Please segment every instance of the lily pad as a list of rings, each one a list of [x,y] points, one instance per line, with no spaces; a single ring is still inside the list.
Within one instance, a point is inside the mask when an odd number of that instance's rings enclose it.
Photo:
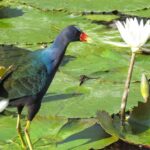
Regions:
[[[137,10],[142,9],[146,7],[147,9],[149,6],[149,1],[147,0],[142,1],[138,0],[133,0],[132,2],[128,0],[124,1],[118,1],[120,2],[113,0],[100,0],[102,1],[96,0],[92,1],[86,0],[81,1],[79,0],[75,0],[77,1],[71,0],[66,2],[66,0],[62,0],[50,1],[46,0],[42,1],[31,0],[33,1],[27,0],[23,2],[27,3],[25,4],[32,6],[46,10],[68,10],[71,12],[88,11],[93,11],[91,10],[100,11],[107,11],[118,10],[122,11]]]
[[[80,26],[80,24],[85,24],[86,27],[88,23],[88,22],[78,15],[74,17],[71,17],[69,13],[63,12],[47,12],[41,11],[37,9],[23,5],[15,3],[6,4],[8,4],[0,9],[0,12],[2,12],[0,18],[1,18],[0,23],[0,42],[3,43],[11,44],[22,43],[29,44],[40,43],[44,42],[45,43],[49,43],[54,40],[54,39],[61,29],[62,29],[71,24],[75,24]],[[63,21],[60,22],[60,21],[63,17]]]
[[[34,147],[36,147],[36,149],[48,149],[50,148],[56,150],[76,149],[82,149],[95,148],[97,149],[102,148],[112,143],[117,141],[118,139],[109,135],[97,124],[95,119],[68,119],[61,117],[47,117],[37,116],[31,125],[30,132],[31,138],[33,142]],[[1,132],[0,143],[0,147],[5,150],[7,150],[11,147],[12,150],[19,150],[19,142],[20,142],[17,136],[15,128],[16,119],[13,117],[9,117],[9,124],[8,122],[8,118],[6,115],[5,117],[1,116],[0,120],[4,122],[1,123],[1,129],[3,129]],[[5,128],[4,124],[6,124],[7,122],[7,130],[5,130]],[[13,124],[14,128],[11,128]],[[24,119],[21,121],[24,122]]]
[[[148,14],[150,13],[150,9],[143,9],[145,10],[141,10],[133,12],[128,12],[127,14],[133,15],[141,17],[149,18],[149,15]]]
[[[150,147],[150,112],[149,108],[150,106],[150,102],[149,99],[146,103],[140,102],[139,101],[138,106],[133,108],[130,115],[128,116],[129,118],[125,123],[125,127],[121,127],[120,122],[121,122],[119,116],[115,115],[113,119],[107,112],[102,111],[98,112],[98,119],[100,124],[104,129],[106,132],[123,140],[130,143],[147,146],[148,147]]]
[[[120,119],[116,116],[113,122],[109,115],[116,113],[120,110],[120,102],[122,95],[125,80],[130,58],[130,48],[122,48],[112,45],[106,44],[105,41],[114,39],[115,41],[120,42],[121,40],[120,36],[113,23],[108,26],[100,23],[95,25],[91,20],[95,20],[94,16],[87,16],[90,20],[81,15],[82,12],[87,11],[111,12],[115,10],[120,13],[140,15],[147,16],[149,9],[145,10],[140,10],[144,8],[149,8],[149,0],[139,1],[141,0],[133,0],[132,2],[128,0],[119,2],[115,0],[101,0],[103,1],[96,0],[92,1],[86,0],[81,1],[65,0],[45,0],[41,1],[31,0],[2,0],[0,6],[0,43],[15,44],[14,50],[20,45],[24,48],[20,51],[18,48],[18,55],[28,52],[25,48],[32,50],[39,49],[43,42],[48,46],[65,26],[72,24],[76,24],[93,39],[93,44],[81,43],[74,43],[70,44],[67,51],[67,55],[57,73],[51,86],[48,90],[45,96],[40,110],[36,117],[32,123],[30,132],[32,141],[36,149],[50,149],[65,150],[66,148],[71,149],[87,149],[92,148],[99,149],[118,140],[118,137],[127,140],[131,139],[132,131],[135,136],[137,126],[131,122],[140,119],[131,114],[132,121],[129,121],[129,125],[127,125],[127,134],[126,132],[122,134],[122,130],[116,131],[120,126]],[[15,150],[20,149],[20,142],[17,136],[15,128],[16,124],[16,119],[10,115],[8,116],[0,116],[0,120],[1,126],[0,131],[1,135],[0,140],[0,149],[8,150],[13,149]],[[149,65],[150,57],[146,56],[138,55],[136,59],[135,67],[131,85],[127,110],[133,108],[142,98],[139,92],[140,85],[139,84],[141,73],[146,71],[149,75]],[[106,117],[110,124],[107,128],[113,127],[107,132],[114,135],[112,137],[104,131],[94,120],[88,119],[67,119],[70,118],[90,118],[95,116],[97,111],[101,109],[106,111],[110,114],[102,115]],[[96,20],[101,20],[110,21],[117,16],[110,16],[102,15]],[[13,51],[9,51],[6,59],[10,59],[14,56]],[[132,142],[145,143],[142,141],[139,142],[139,134],[136,134],[137,135]],[[81,77],[82,76],[89,78],[84,80],[82,85],[80,87]],[[16,112],[16,108],[10,108],[11,111]],[[22,126],[26,125],[23,117]],[[26,111],[24,111],[22,116],[26,115]],[[7,66],[7,60],[3,63]],[[146,146],[150,139],[146,138],[147,141]],[[0,54],[3,52],[0,48]],[[140,134],[142,129],[138,130]],[[133,132],[132,130],[131,125],[133,125]]]
[[[108,22],[113,20],[119,18],[118,16],[114,15],[105,15],[99,14],[101,15],[86,15],[85,18],[93,21],[104,21]]]

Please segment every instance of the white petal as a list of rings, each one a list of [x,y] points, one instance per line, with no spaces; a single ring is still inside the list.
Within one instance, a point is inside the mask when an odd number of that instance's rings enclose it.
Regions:
[[[123,25],[119,20],[116,24],[121,36],[125,42],[129,45],[130,45],[130,40],[131,42],[130,36],[129,38],[128,34],[126,30],[126,26],[125,28],[126,24]],[[125,26],[124,27],[124,25],[125,25]]]
[[[130,48],[131,46],[132,51],[136,51],[137,50],[141,48],[139,47],[142,47],[150,37],[150,20],[148,20],[145,24],[142,18],[139,22],[136,17],[134,18],[126,18],[125,22],[123,22],[117,21],[116,25],[119,31],[121,36],[125,42]]]

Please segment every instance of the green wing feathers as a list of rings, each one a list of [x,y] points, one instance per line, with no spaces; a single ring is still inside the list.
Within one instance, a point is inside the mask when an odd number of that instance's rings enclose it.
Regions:
[[[42,89],[46,84],[47,76],[47,72],[46,67],[44,67],[41,63],[40,67],[39,64],[36,66],[31,65],[33,64],[27,64],[25,65],[20,67],[19,66],[5,82],[4,80],[3,86],[5,90],[6,90],[8,94],[8,98],[11,99],[27,96],[34,95],[41,91]]]
[[[45,87],[48,76],[46,67],[42,62],[39,56],[41,55],[39,55],[33,54],[31,51],[25,50],[18,48],[9,49],[4,47],[0,47],[0,87],[1,91],[0,95],[0,99],[4,97],[10,99],[20,98],[21,97],[35,95],[38,93]]]

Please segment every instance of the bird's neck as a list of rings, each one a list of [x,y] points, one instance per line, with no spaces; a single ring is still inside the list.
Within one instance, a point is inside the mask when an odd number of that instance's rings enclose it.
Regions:
[[[55,58],[59,58],[63,57],[64,54],[69,43],[70,43],[69,39],[68,39],[62,34],[60,34],[55,40],[51,46],[45,49],[45,53],[46,51],[48,55],[50,55],[51,58],[52,56],[55,60]]]
[[[51,46],[47,48],[42,51],[43,53],[42,58],[47,68],[48,72],[53,74],[52,76],[54,75],[58,68],[62,60],[65,53],[67,47],[70,42],[69,38],[68,40],[64,35],[59,35],[55,40]]]

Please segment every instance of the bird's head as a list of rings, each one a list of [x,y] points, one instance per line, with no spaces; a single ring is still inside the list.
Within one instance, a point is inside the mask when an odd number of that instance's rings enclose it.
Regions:
[[[89,38],[87,34],[77,27],[73,25],[71,25],[69,26],[63,30],[63,32],[70,41],[71,42],[77,41],[86,42],[90,42],[91,39]]]

